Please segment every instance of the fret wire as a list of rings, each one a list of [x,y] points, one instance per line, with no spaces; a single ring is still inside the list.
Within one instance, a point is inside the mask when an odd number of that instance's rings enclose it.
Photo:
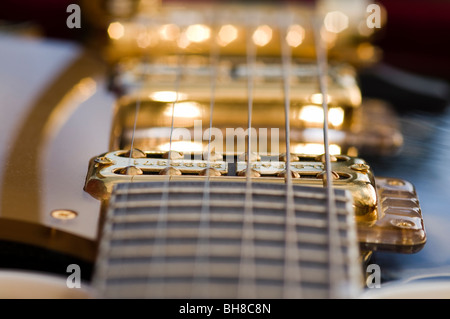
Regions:
[[[336,265],[340,265],[343,259],[337,222],[337,211],[333,189],[331,163],[329,150],[328,105],[327,70],[327,54],[325,44],[321,36],[320,31],[322,24],[322,20],[317,18],[312,21],[313,26],[316,54],[319,81],[319,85],[322,97],[322,105],[324,117],[323,126],[323,135],[325,162],[325,167],[326,177],[324,180],[324,187],[326,187],[327,197],[327,206],[329,222],[329,256],[330,298],[335,298],[339,297],[340,293],[337,286],[338,282],[343,278],[343,269]]]
[[[162,249],[166,249],[167,218],[168,210],[168,201],[171,175],[166,175],[164,179],[164,183],[161,196],[161,206],[158,214],[158,218],[155,238],[154,240],[151,259],[149,266],[148,265],[149,274],[148,278],[151,278],[150,274],[152,273],[156,258],[166,259],[164,254],[161,254],[162,257],[156,257],[154,253]],[[178,60],[177,72],[174,85],[174,89],[176,96],[172,106],[171,130],[170,135],[168,158],[168,163],[167,167],[171,167],[171,150],[175,111],[175,106],[178,100],[181,79],[183,71],[183,66],[184,56],[180,54],[177,54]],[[148,281],[145,294],[147,297],[152,295],[152,287]],[[164,279],[162,282],[162,288],[158,292],[160,293],[161,297],[164,296]]]
[[[253,219],[253,206],[252,202],[253,198],[252,189],[251,164],[251,135],[253,100],[254,82],[254,71],[256,60],[256,47],[251,38],[253,26],[247,27],[246,44],[247,73],[248,117],[247,154],[246,181],[244,211],[244,220],[243,222],[241,251],[238,278],[239,276],[237,298],[256,298],[255,269],[255,257]]]
[[[302,298],[301,285],[297,288],[295,283],[301,282],[301,270],[299,260],[299,254],[297,248],[298,237],[295,227],[296,218],[295,213],[294,192],[290,164],[290,76],[290,69],[292,62],[292,53],[284,35],[287,35],[284,22],[280,20],[280,38],[283,80],[284,104],[285,117],[286,153],[286,170],[285,174],[286,192],[286,222],[285,255],[285,266],[283,292],[283,298]]]
[[[194,265],[194,272],[192,282],[191,297],[195,298],[209,296],[209,258],[208,254],[209,246],[209,236],[210,200],[210,179],[211,157],[211,150],[212,128],[216,92],[216,88],[218,73],[218,68],[220,51],[216,41],[211,40],[210,63],[210,75],[211,87],[209,128],[209,132],[207,152],[207,161],[205,181],[203,188],[203,197],[200,215],[199,228],[199,233],[196,252],[196,257]],[[206,285],[206,289],[202,289],[199,277],[206,277],[206,283],[203,278],[201,283]]]

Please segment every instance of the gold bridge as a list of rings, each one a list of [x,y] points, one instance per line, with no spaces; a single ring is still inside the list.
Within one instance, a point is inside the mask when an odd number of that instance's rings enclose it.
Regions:
[[[342,155],[337,155],[332,157],[333,188],[348,190],[351,194],[353,209],[361,246],[367,249],[393,250],[400,252],[412,252],[422,249],[426,239],[420,207],[414,188],[408,181],[392,178],[376,178],[367,163],[363,159]],[[98,200],[108,201],[115,185],[122,183],[153,182],[163,182],[169,174],[171,181],[202,181],[206,179],[231,183],[246,181],[247,162],[243,160],[246,154],[239,156],[227,156],[233,160],[228,162],[225,155],[212,161],[203,159],[204,154],[185,155],[178,153],[176,157],[172,153],[170,157],[175,159],[168,159],[169,152],[144,152],[136,150],[130,158],[130,151],[115,151],[93,158],[90,162],[90,166],[84,190]],[[323,187],[324,169],[323,156],[300,154],[292,154],[290,168],[294,184],[312,187]],[[252,178],[253,182],[276,184],[285,184],[286,161],[281,157],[262,156],[258,161],[251,160],[250,164],[253,172]],[[206,171],[210,169],[208,177]]]

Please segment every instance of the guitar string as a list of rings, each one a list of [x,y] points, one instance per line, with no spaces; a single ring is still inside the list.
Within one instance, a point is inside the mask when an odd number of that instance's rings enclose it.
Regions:
[[[254,221],[253,210],[253,201],[251,169],[252,125],[252,118],[254,86],[254,76],[256,60],[256,46],[253,42],[251,37],[253,26],[249,25],[246,31],[246,53],[247,75],[247,93],[248,97],[247,102],[248,126],[246,160],[246,170],[245,174],[246,178],[245,184],[244,207],[244,212],[242,230],[240,260],[238,274],[237,298],[256,298],[255,262],[254,231],[253,225]]]
[[[338,298],[341,294],[340,288],[338,284],[344,277],[342,273],[343,259],[343,255],[341,243],[341,239],[339,233],[339,227],[332,176],[331,159],[329,147],[328,107],[327,66],[327,54],[325,44],[320,32],[322,24],[316,17],[312,22],[316,54],[319,85],[322,98],[322,105],[324,117],[323,126],[323,139],[324,145],[325,167],[324,186],[326,189],[326,204],[328,213],[329,253],[329,282],[330,286],[329,293],[329,298]]]
[[[251,152],[251,115],[253,100],[252,94],[253,90],[253,75],[250,75],[248,82],[249,97],[248,106],[249,117],[247,159],[247,164],[246,183],[247,181],[246,196],[245,215],[248,216],[252,214],[252,208],[251,203],[252,199],[251,192],[251,183],[250,172],[251,168],[250,164]],[[332,199],[334,196],[329,185],[331,178],[330,162],[328,150],[328,128],[326,116],[325,115],[324,126],[324,139],[326,164],[326,179],[328,194],[328,199],[327,204],[329,212],[333,212],[333,203]],[[175,87],[176,85],[176,99],[172,105],[172,112],[168,162],[168,167],[170,167],[171,161],[172,141],[174,122],[175,105],[178,100],[178,89],[181,72],[181,68],[179,66]],[[290,158],[289,139],[287,134],[286,137],[287,145],[286,150],[286,182],[289,190],[292,186],[292,182],[289,162]],[[137,124],[137,117],[140,107],[140,99],[136,105],[136,110],[133,128],[133,132],[130,152],[129,163],[131,163],[134,141],[134,136]],[[169,174],[165,180],[163,189],[164,189],[162,201],[166,203],[166,205],[161,205],[161,209],[167,210],[168,194],[168,183],[170,179],[170,175]],[[288,96],[288,82],[285,75],[284,78],[284,82],[285,98],[288,102],[285,102],[285,111],[287,115],[286,129],[288,131],[289,99],[285,97]],[[327,114],[326,88],[324,85],[323,76],[319,76],[321,81],[320,82],[323,99],[324,114]],[[334,269],[332,261],[336,260],[336,254],[333,253],[334,249],[330,249],[330,264],[331,282],[335,283]],[[335,225],[335,213],[330,213],[330,233],[334,233]],[[253,54],[248,54],[249,65],[253,65],[255,60],[251,58]],[[319,62],[318,65],[323,65],[323,58],[316,54]],[[286,63],[287,57],[286,59],[287,54],[283,54],[283,65],[290,65]],[[208,147],[208,155],[210,155],[210,151],[211,135],[210,137]],[[243,224],[248,226],[246,228],[252,227],[252,223],[248,222]],[[291,204],[287,203],[288,210],[292,210]],[[284,73],[289,69],[283,66],[283,73]],[[253,240],[250,239],[252,249],[253,251]],[[164,218],[164,230],[166,227],[166,222]],[[330,237],[330,245],[334,242]],[[209,170],[206,180],[209,180]],[[208,168],[210,167],[210,162],[208,159]],[[246,258],[241,258],[241,267],[243,260]],[[210,129],[212,125],[212,123],[210,119]],[[158,218],[158,225],[160,222],[160,218]],[[152,249],[152,255],[155,250],[156,249]],[[160,210],[160,217],[163,215]],[[158,231],[162,227],[157,227]],[[253,229],[251,229],[251,233],[253,233]],[[253,254],[251,258],[255,258]],[[283,47],[287,47],[284,44]],[[322,50],[318,50],[319,53]],[[319,70],[319,74],[322,74]],[[247,266],[250,265],[246,263]]]
[[[203,188],[202,207],[201,205],[198,236],[196,250],[196,256],[193,271],[193,275],[191,293],[191,298],[205,297],[209,297],[210,265],[209,255],[210,249],[210,229],[209,220],[211,216],[210,197],[211,158],[212,154],[211,146],[212,134],[212,129],[217,83],[220,52],[219,48],[213,36],[211,36],[210,67],[210,101],[209,110],[210,114],[209,119],[209,133],[206,159],[207,163],[205,173],[205,180]],[[213,34],[216,32],[210,32]]]
[[[145,87],[145,76],[149,73],[150,65],[146,66],[145,64],[146,58],[143,58],[144,65],[142,73],[144,79],[138,87],[138,94],[135,106],[134,115],[133,126],[130,147],[127,166],[125,168],[125,174],[128,174],[128,170],[132,167],[136,167],[132,163],[133,153],[138,120],[142,102],[142,92]],[[124,239],[118,242],[123,245],[120,268],[118,272],[126,277],[126,264],[125,259],[127,258],[127,254],[130,252],[130,248],[126,244],[126,234]],[[135,181],[135,175],[130,175],[130,181],[125,184],[124,191],[124,202],[127,203],[129,196],[131,184]],[[128,206],[125,206],[124,217],[128,216],[129,212]],[[126,233],[129,229],[129,224],[126,221],[125,223],[124,229]]]
[[[166,259],[166,253],[168,248],[166,244],[167,240],[167,228],[169,209],[169,197],[171,174],[166,174],[164,178],[161,194],[160,207],[157,220],[154,239],[151,251],[150,261],[148,269],[146,289],[145,294],[147,297],[151,295],[154,290],[151,284],[149,283],[152,273],[155,273],[155,269],[158,269],[158,264],[162,274],[160,278],[161,288],[157,290],[159,297],[164,297],[165,291],[166,274],[165,273],[166,269],[164,264]],[[177,63],[176,76],[174,86],[175,97],[172,103],[171,122],[169,141],[169,148],[166,168],[171,168],[172,159],[172,138],[174,126],[175,110],[175,105],[178,103],[180,92],[181,79],[183,74],[183,69],[184,55],[177,53]]]
[[[298,236],[296,228],[295,196],[290,161],[291,161],[290,146],[290,86],[291,77],[290,70],[292,66],[292,52],[286,40],[287,32],[284,21],[280,21],[279,34],[280,32],[283,86],[285,121],[285,150],[286,154],[285,161],[286,209],[285,224],[286,222],[285,247],[285,256],[283,288],[283,298],[302,298],[302,293],[301,276],[300,255],[298,249]],[[282,16],[284,20],[290,15],[286,14]]]

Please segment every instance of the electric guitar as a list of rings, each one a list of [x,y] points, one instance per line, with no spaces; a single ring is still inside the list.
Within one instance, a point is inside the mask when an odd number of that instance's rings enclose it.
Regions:
[[[89,297],[114,298],[347,298],[364,296],[366,269],[379,250],[414,255],[424,247],[427,238],[418,198],[413,184],[401,178],[377,176],[371,169],[372,164],[358,157],[393,154],[406,144],[391,108],[379,101],[362,99],[353,66],[375,59],[376,49],[364,41],[351,45],[352,25],[347,14],[331,10],[322,15],[314,8],[228,7],[169,6],[141,8],[132,19],[108,21],[108,45],[101,60],[91,50],[74,46],[55,53],[72,61],[34,101],[19,123],[5,123],[11,130],[4,155],[0,233],[4,268],[27,269],[66,275],[55,295],[51,289],[54,278],[47,280],[49,295],[77,297],[81,291],[65,280],[73,269],[80,272]],[[17,277],[41,284],[45,276],[4,272],[5,297],[19,297],[10,288]],[[29,45],[7,38],[11,46]],[[359,52],[359,56],[343,55],[349,52]]]

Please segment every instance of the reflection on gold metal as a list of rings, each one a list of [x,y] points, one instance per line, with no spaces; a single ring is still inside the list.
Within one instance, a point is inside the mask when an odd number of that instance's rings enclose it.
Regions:
[[[324,145],[320,143],[300,143],[293,145],[293,151],[294,153],[305,154],[310,154],[319,155],[324,153],[325,149],[324,150]],[[329,146],[329,150],[330,154],[334,155],[338,155],[341,154],[341,147],[335,144],[330,144]]]
[[[173,160],[178,159],[182,159],[184,156],[185,155],[181,152],[170,150],[172,151],[167,152],[163,154],[163,158]]]
[[[302,26],[298,25],[291,25],[288,30],[286,37],[286,40],[289,46],[293,47],[297,47],[302,44],[305,37],[305,30]]]
[[[359,44],[356,51],[358,56],[361,60],[370,60],[374,58],[375,54],[375,47],[371,44],[367,42],[365,42],[360,44]]]
[[[186,98],[186,95],[182,93],[173,91],[158,91],[151,93],[149,97],[153,100],[155,101],[162,102],[174,102],[182,100]]]
[[[323,112],[323,108],[319,106],[313,105],[307,105],[302,107],[300,112],[299,119],[309,123],[323,123],[324,117]],[[334,107],[329,109],[328,118],[329,116],[329,122],[334,126],[339,126],[343,124],[345,114],[344,110],[340,107]]]
[[[235,26],[228,24],[221,27],[218,33],[217,39],[220,46],[225,46],[232,42],[236,40],[238,36],[238,30]]]
[[[182,175],[181,171],[180,170],[173,167],[167,167],[165,168],[159,172],[159,175],[163,175],[178,176]]]
[[[58,210],[54,210],[51,212],[51,216],[56,219],[63,220],[68,220],[75,219],[78,215],[75,211],[71,210],[63,209],[56,209]]]
[[[117,22],[112,22],[109,26],[107,31],[110,38],[116,40],[117,40],[123,37],[125,33],[125,29],[124,27],[121,23]]]
[[[136,37],[137,46],[143,49],[147,48],[151,46],[155,46],[156,45],[158,41],[158,37],[156,37],[154,33],[150,30],[145,28],[138,32],[138,33]]]
[[[300,112],[299,119],[309,123],[323,123],[323,110],[321,107],[313,105],[305,105],[307,106],[303,106]]]
[[[188,38],[186,34],[186,32],[184,32],[178,37],[177,42],[178,47],[182,49],[186,49],[191,43]]]
[[[205,64],[209,59],[201,60],[195,55],[192,64],[186,65],[186,76],[178,93],[173,89],[178,60],[174,58],[170,63],[152,64],[131,63],[125,64],[118,82],[123,85],[123,91],[127,93],[117,101],[113,130],[111,136],[110,150],[130,148],[133,134],[136,105],[137,98],[141,99],[139,114],[133,146],[144,150],[159,150],[161,146],[169,142],[172,108],[175,112],[174,133],[173,141],[202,141],[206,145],[211,97],[211,69]],[[397,120],[394,115],[389,115],[388,108],[378,102],[368,103],[368,99],[361,105],[361,95],[352,66],[340,65],[330,65],[328,88],[329,114],[330,142],[341,147],[341,152],[348,155],[369,154],[393,154],[401,147],[402,143]],[[246,70],[245,64],[224,63],[218,67],[217,72],[219,85],[214,95],[213,132],[216,149],[220,153],[245,152],[245,138],[243,137],[246,125],[245,107],[248,102]],[[283,87],[278,76],[278,65],[259,65],[256,72],[262,75],[255,86],[252,125],[256,130],[254,136],[258,139],[252,151],[276,155],[285,148],[284,134],[278,134],[273,130],[284,131],[284,118],[279,114],[283,107]],[[317,89],[317,80],[314,75],[315,66],[296,63],[292,63],[292,74],[301,74],[292,85],[290,114],[292,143],[321,143],[323,120],[322,96]],[[143,70],[155,70],[162,73],[150,72],[144,77]],[[238,142],[227,144],[228,137]],[[190,61],[191,57],[186,57],[186,62]],[[242,134],[236,129],[243,129]],[[140,84],[142,79],[146,84]]]
[[[311,102],[315,104],[322,105],[323,101],[323,98],[321,93],[315,93],[311,95],[310,100]],[[330,103],[332,102],[332,99],[330,95],[327,95],[327,102]]]
[[[201,109],[199,104],[194,102],[179,102],[181,103],[177,103],[174,105],[168,105],[165,111],[164,110],[164,115],[169,116],[167,117],[172,117],[172,113],[174,117],[185,118],[197,118],[201,116]]]
[[[345,113],[342,107],[334,107],[329,109],[329,120],[332,125],[336,127],[337,127],[343,124]]]
[[[327,13],[324,19],[324,25],[327,31],[334,33],[339,33],[343,31],[348,28],[349,24],[349,19],[347,15],[342,12],[338,11],[333,11]]]
[[[273,32],[271,27],[267,25],[262,25],[257,28],[254,32],[252,38],[254,43],[257,45],[262,47],[266,45],[271,41]]]
[[[164,24],[158,29],[158,33],[161,40],[170,41],[174,41],[179,37],[180,31],[179,27],[177,25],[173,24]]]
[[[165,143],[157,147],[158,150],[161,151],[167,152],[171,150],[175,150],[179,152],[187,153],[196,152],[201,152],[203,149],[203,144],[198,142],[182,141],[174,141],[170,144],[171,143]]]
[[[188,27],[185,32],[187,39],[191,42],[197,43],[205,41],[209,39],[211,34],[211,30],[208,26],[201,24],[196,24]]]

